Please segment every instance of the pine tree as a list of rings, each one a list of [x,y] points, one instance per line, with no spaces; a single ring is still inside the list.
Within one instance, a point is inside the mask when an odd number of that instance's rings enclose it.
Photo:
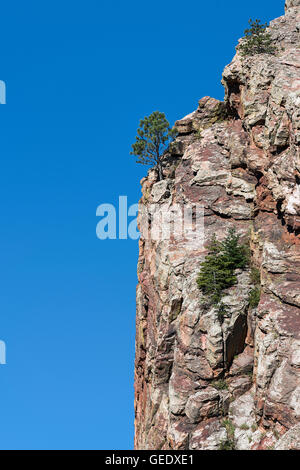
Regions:
[[[242,56],[253,56],[253,55],[266,53],[267,54],[275,54],[276,48],[273,43],[270,33],[266,32],[266,28],[269,27],[267,23],[261,25],[261,21],[257,19],[253,22],[251,18],[249,21],[250,28],[244,31],[245,35],[241,44],[237,47]]]
[[[232,269],[239,269],[237,268],[243,269],[247,266],[249,257],[248,248],[246,245],[240,245],[239,240],[240,240],[240,236],[236,234],[236,229],[229,229],[228,234],[226,238],[222,243],[222,247],[225,259],[226,259]]]
[[[244,245],[239,243],[240,236],[236,234],[235,229],[229,229],[227,236],[223,242],[219,242],[214,234],[208,246],[208,254],[201,266],[200,272],[197,279],[198,286],[206,298],[212,305],[219,306],[222,311],[225,311],[223,305],[221,305],[221,300],[224,290],[236,284],[237,280],[235,269],[243,269],[248,265],[249,261],[248,248]]]
[[[162,164],[162,156],[167,149],[171,140],[176,136],[176,131],[171,129],[164,113],[156,111],[149,116],[140,121],[139,127],[137,131],[136,141],[132,146],[131,154],[138,157],[137,162],[138,163],[146,165],[154,165],[157,169],[159,180],[163,179]]]

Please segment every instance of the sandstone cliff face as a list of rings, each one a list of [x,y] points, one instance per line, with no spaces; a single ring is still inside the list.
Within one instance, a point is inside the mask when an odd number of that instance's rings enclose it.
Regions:
[[[147,240],[141,237],[138,270],[135,384],[135,449],[217,449],[226,442],[238,449],[300,449],[300,45],[300,0],[286,0],[286,15],[271,22],[269,29],[278,49],[277,55],[259,55],[243,59],[237,54],[224,72],[225,102],[206,97],[201,99],[197,110],[176,123],[179,134],[164,160],[164,181],[157,182],[155,170],[151,170],[142,182],[142,204],[167,204],[170,210],[174,204],[201,203],[204,207],[204,232],[206,242],[215,233],[221,240],[229,227],[234,227],[244,240],[250,236],[252,262],[260,271],[262,292],[258,308],[249,307],[249,293],[253,287],[249,270],[237,272],[238,284],[228,290],[223,300],[229,310],[222,322],[214,308],[206,309],[196,282],[201,262],[208,252],[183,241]]]

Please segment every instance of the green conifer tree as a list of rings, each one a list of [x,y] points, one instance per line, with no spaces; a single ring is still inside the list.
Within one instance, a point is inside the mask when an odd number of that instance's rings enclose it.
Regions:
[[[200,272],[197,279],[198,286],[208,301],[213,305],[220,307],[220,311],[225,312],[226,308],[221,302],[222,295],[224,290],[236,284],[237,280],[235,269],[243,269],[249,264],[249,259],[248,248],[239,242],[240,236],[236,234],[235,229],[229,229],[227,236],[223,242],[219,242],[214,234],[208,246],[208,253],[201,265]]]
[[[276,48],[273,43],[272,37],[266,30],[268,23],[262,24],[261,25],[261,21],[257,19],[253,22],[251,18],[249,21],[250,28],[245,30],[245,35],[241,43],[237,48],[242,56],[253,56],[253,55],[266,53],[267,54],[275,54]]]
[[[176,131],[170,128],[169,122],[167,120],[164,113],[156,111],[149,116],[140,121],[139,127],[137,131],[136,141],[132,146],[131,154],[138,156],[137,163],[148,165],[154,165],[157,169],[159,180],[163,179],[162,164],[162,156],[167,149],[171,141],[176,136]]]

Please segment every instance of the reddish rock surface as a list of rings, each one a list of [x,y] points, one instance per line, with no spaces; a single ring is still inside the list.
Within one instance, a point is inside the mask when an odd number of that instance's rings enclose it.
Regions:
[[[236,449],[300,449],[300,155],[300,51],[299,47],[300,15],[300,0],[286,0],[286,15],[271,22],[269,30],[277,48],[276,55],[263,54],[241,59],[238,53],[224,71],[225,102],[208,97],[202,98],[196,111],[175,123],[178,134],[164,160],[164,180],[158,182],[155,170],[151,170],[142,181],[143,196],[141,200],[140,225],[144,228],[143,209],[155,203],[154,212],[165,206],[168,212],[175,210],[176,205],[201,204],[204,208],[204,246],[201,242],[201,229],[197,241],[184,238],[156,239],[145,237],[142,229],[138,267],[135,380],[135,449],[218,449],[230,439]],[[249,307],[249,294],[253,287],[249,269],[237,271],[238,284],[227,291],[223,300],[228,309],[222,322],[214,308],[207,308],[196,282],[201,263],[206,255],[207,242],[215,233],[220,240],[226,236],[227,229],[235,227],[243,241],[250,239],[252,263],[260,270],[262,295],[257,309]],[[153,218],[152,229],[165,229],[164,223]]]

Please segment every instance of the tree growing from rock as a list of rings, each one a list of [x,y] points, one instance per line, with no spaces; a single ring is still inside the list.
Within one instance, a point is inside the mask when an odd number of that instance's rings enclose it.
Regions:
[[[250,18],[249,23],[250,27],[244,31],[245,35],[243,39],[242,38],[242,43],[238,46],[238,50],[242,56],[253,56],[253,55],[266,53],[267,54],[275,54],[276,48],[273,43],[272,37],[266,30],[269,24],[261,24],[261,20],[257,19],[253,22]]]
[[[146,165],[152,165],[156,167],[159,180],[163,180],[162,159],[164,153],[167,149],[171,141],[176,136],[176,131],[171,129],[169,123],[166,118],[164,113],[156,111],[150,115],[141,120],[137,132],[136,141],[132,146],[131,154],[138,157],[137,162],[138,163]]]
[[[221,242],[217,240],[215,234],[210,241],[208,248],[208,253],[201,265],[200,272],[197,279],[198,286],[210,304],[216,306],[221,314],[226,314],[226,309],[221,300],[224,290],[236,284],[237,280],[235,269],[243,269],[249,264],[249,251],[247,245],[239,243],[240,236],[236,234],[235,229],[229,229],[225,240]]]

